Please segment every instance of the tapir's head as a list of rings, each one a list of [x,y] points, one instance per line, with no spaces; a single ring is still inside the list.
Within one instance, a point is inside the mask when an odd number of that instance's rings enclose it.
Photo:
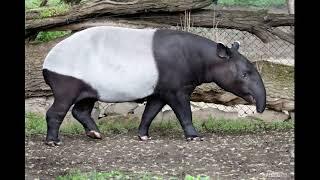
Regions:
[[[218,64],[214,71],[214,82],[218,84],[222,88],[242,98],[250,103],[255,103],[257,112],[261,113],[265,110],[266,104],[266,91],[263,82],[259,73],[252,63],[248,59],[238,52],[240,46],[240,42],[234,42],[231,48],[225,46],[221,43],[217,43],[216,56],[220,59]]]

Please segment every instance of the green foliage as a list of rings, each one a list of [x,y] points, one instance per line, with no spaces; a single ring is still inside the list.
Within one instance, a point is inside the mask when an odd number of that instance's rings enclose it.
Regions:
[[[32,9],[39,8],[40,4],[41,4],[42,0],[25,0],[25,9]],[[64,3],[61,3],[61,0],[48,0],[48,2],[47,6],[58,6]]]
[[[179,179],[175,177],[168,177],[166,178],[148,173],[135,174],[131,174],[118,171],[104,172],[98,172],[94,171],[90,172],[82,172],[78,170],[75,170],[63,176],[59,176],[55,179],[58,180],[103,180],[107,179],[128,180],[132,179],[149,180],[159,180],[168,179],[170,180]],[[186,175],[184,180],[209,180],[210,178],[209,176],[203,175],[192,176],[190,175]]]
[[[44,18],[62,15],[67,13],[70,9],[71,6],[65,3],[61,2],[59,1],[61,0],[49,0],[47,5],[40,8],[41,0],[25,0],[25,8],[26,12],[37,12],[39,15],[36,17],[33,18]]]
[[[210,177],[205,175],[199,175],[195,176],[187,175],[185,176],[185,180],[210,180]]]
[[[72,171],[66,175],[62,176],[59,176],[55,179],[60,180],[103,180],[108,179],[127,180],[133,179],[150,180],[159,180],[164,178],[162,178],[148,173],[140,174],[126,174],[122,172],[118,171],[104,172],[98,172],[94,171],[85,173],[78,170],[76,171]]]
[[[71,33],[71,31],[50,31],[46,32],[40,31],[42,32],[39,32],[35,40],[35,41],[42,42],[47,42],[55,39],[61,37],[65,36]]]
[[[210,133],[225,134],[238,134],[257,133],[265,131],[282,131],[289,130],[294,128],[294,124],[292,121],[276,122],[278,121],[270,122],[266,122],[261,120],[245,119],[244,118],[232,120],[224,119],[217,119],[209,118],[208,120],[203,123],[199,124],[200,123],[195,123],[195,125],[200,132]]]
[[[40,13],[40,18],[43,18],[56,16],[64,14],[68,12],[70,8],[70,6],[65,4],[61,4],[61,5],[50,7],[45,7],[41,8]]]
[[[83,173],[79,171],[74,171],[64,176],[59,176],[55,179],[60,180],[103,180],[112,178],[119,179],[129,179],[127,175],[126,177],[123,173],[117,171],[105,172],[97,172],[95,171],[87,173]]]
[[[33,113],[27,113],[25,116],[25,129],[26,135],[37,134],[42,134],[46,132],[46,124],[45,119],[41,116],[37,114]]]
[[[84,129],[82,125],[77,121],[71,121],[73,122],[68,121],[70,122],[66,122],[61,126],[60,131],[66,134],[82,134],[84,131]]]

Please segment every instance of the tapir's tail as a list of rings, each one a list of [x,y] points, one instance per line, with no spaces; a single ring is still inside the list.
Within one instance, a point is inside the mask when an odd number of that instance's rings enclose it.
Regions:
[[[50,72],[46,69],[43,69],[42,72],[45,83],[51,87],[50,84],[49,77],[48,79],[49,73]]]

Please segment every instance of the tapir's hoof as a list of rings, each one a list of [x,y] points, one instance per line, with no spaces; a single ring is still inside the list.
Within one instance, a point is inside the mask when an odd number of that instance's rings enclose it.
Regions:
[[[202,141],[205,139],[202,137],[197,136],[195,137],[187,137],[186,140],[189,141]]]
[[[145,136],[138,136],[141,141],[144,141],[151,140],[151,137]]]
[[[52,147],[59,146],[63,145],[62,144],[62,142],[60,141],[46,141],[45,144]]]
[[[93,130],[90,131],[85,134],[91,138],[96,139],[102,139],[102,137],[100,133]]]

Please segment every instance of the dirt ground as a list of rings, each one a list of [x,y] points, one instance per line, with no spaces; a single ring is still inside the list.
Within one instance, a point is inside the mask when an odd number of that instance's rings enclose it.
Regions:
[[[26,137],[25,143],[26,153],[26,163],[25,167],[26,179],[33,179],[37,177],[41,179],[54,179],[54,177],[65,174],[72,169],[77,169],[83,171],[109,171],[113,170],[126,172],[130,174],[146,172],[167,177],[175,176],[182,180],[185,174],[193,175],[204,174],[216,179],[294,179],[294,134],[291,130],[290,132],[278,132],[244,135],[227,135],[205,134],[205,141],[187,142],[181,137],[176,135],[164,136],[153,134],[153,140],[146,142],[141,142],[132,134],[106,136],[103,140],[93,140],[81,135],[74,136],[68,135],[62,135],[61,138],[64,144],[59,147],[49,147],[43,144],[44,135],[37,135],[30,137]]]

